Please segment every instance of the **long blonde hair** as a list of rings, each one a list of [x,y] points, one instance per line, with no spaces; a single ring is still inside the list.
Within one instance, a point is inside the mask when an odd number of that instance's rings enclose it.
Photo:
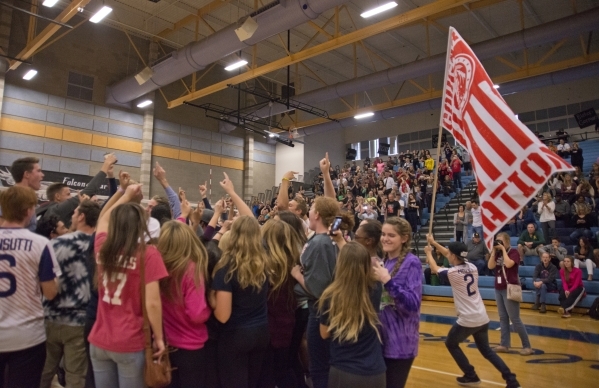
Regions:
[[[260,232],[260,226],[258,222],[255,218],[248,216],[241,216],[233,222],[230,232],[230,243],[224,248],[221,259],[214,268],[214,274],[220,269],[227,267],[228,269],[225,277],[225,281],[230,282],[234,275],[242,288],[254,287],[256,291],[260,291],[267,279],[266,266],[267,260]]]
[[[195,267],[193,274],[194,282],[197,288],[202,284],[206,284],[208,267],[208,255],[206,249],[197,236],[189,226],[178,221],[171,220],[162,225],[157,247],[161,254],[167,270],[170,276],[159,281],[161,293],[171,301],[182,301],[181,285],[182,279],[190,264],[194,263]]]
[[[330,316],[328,330],[334,340],[341,342],[357,342],[359,334],[363,327],[368,324],[376,331],[380,341],[378,328],[379,320],[375,309],[370,299],[370,290],[375,287],[377,281],[374,277],[370,256],[366,248],[357,242],[349,242],[341,249],[337,261],[334,280],[324,291],[319,301],[319,309]],[[325,304],[329,304],[328,310],[323,311]]]
[[[264,243],[267,251],[269,278],[272,288],[271,292],[276,290],[285,283],[292,268],[299,260],[301,246],[295,243],[293,236],[294,231],[291,229],[290,225],[280,220],[272,219],[265,223],[261,230]]]

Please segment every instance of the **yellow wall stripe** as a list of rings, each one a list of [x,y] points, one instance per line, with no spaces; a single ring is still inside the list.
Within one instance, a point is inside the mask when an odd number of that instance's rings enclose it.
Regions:
[[[136,153],[142,153],[142,143],[137,141],[129,140],[79,131],[47,125],[40,124],[6,117],[0,118],[0,130],[43,138],[58,140],[90,145],[105,148]],[[238,159],[232,159],[193,152],[157,145],[153,145],[152,150],[152,155],[167,158],[234,169],[243,171],[244,167],[243,161]]]

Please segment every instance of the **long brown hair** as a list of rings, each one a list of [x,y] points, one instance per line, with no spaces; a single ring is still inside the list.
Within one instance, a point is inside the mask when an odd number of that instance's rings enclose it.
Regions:
[[[230,282],[234,275],[242,288],[253,287],[256,291],[260,291],[267,279],[267,257],[262,242],[259,223],[255,218],[248,216],[241,216],[233,222],[230,232],[230,244],[223,249],[222,257],[215,267],[214,274],[221,268],[229,267],[225,276],[225,281]]]
[[[385,224],[391,225],[399,236],[403,236],[407,237],[406,243],[403,243],[396,263],[390,274],[391,277],[394,277],[397,273],[407,254],[409,252],[412,238],[412,229],[410,223],[406,220],[402,218],[398,217],[389,217],[385,222]],[[392,259],[387,257],[384,259]]]
[[[104,277],[110,278],[112,274],[118,272],[121,268],[125,268],[130,258],[144,252],[146,247],[145,238],[150,235],[148,231],[146,220],[146,213],[140,205],[133,203],[125,203],[114,208],[110,215],[107,237],[99,252],[100,261],[103,266]],[[145,260],[142,255],[141,260]]]
[[[570,261],[570,268],[568,269],[564,262],[564,277],[567,283],[569,281],[570,275],[574,267],[574,261],[571,256],[565,256],[564,261],[567,259]]]
[[[182,279],[190,264],[194,264],[193,279],[196,287],[207,283],[206,279],[208,268],[208,255],[206,249],[197,236],[187,224],[172,220],[163,224],[158,241],[157,247],[161,254],[167,270],[170,276],[160,280],[160,291],[168,300],[182,302],[181,284]]]
[[[286,282],[294,265],[299,262],[300,252],[301,247],[293,242],[292,235],[294,232],[288,224],[280,220],[272,219],[267,222],[261,229],[261,233],[267,253],[269,278],[272,287],[271,291],[275,291]]]
[[[334,340],[341,342],[357,342],[359,333],[366,324],[370,325],[380,337],[378,330],[379,319],[370,299],[370,290],[376,286],[376,280],[373,273],[370,256],[365,247],[356,242],[349,242],[341,249],[337,261],[334,280],[324,291],[319,301],[319,309],[323,312],[329,314],[329,322],[328,330]],[[328,304],[328,309],[323,311],[325,304]]]

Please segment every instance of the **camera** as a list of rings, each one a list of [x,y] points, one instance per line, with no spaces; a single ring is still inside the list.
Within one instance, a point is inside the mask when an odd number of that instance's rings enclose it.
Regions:
[[[494,241],[493,245],[495,246],[499,245],[503,246],[504,244],[502,240],[497,239],[497,240]]]

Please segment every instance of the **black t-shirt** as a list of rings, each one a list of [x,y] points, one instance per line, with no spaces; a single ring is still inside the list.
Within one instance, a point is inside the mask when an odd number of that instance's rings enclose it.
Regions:
[[[394,201],[392,202],[388,202],[386,206],[387,206],[387,217],[396,216],[398,216],[400,208],[400,204],[398,201]]]
[[[376,332],[369,323],[365,323],[358,335],[358,339],[355,343],[349,342],[340,342],[337,340],[331,340],[330,351],[330,365],[344,372],[358,375],[367,376],[379,375],[386,371],[386,367],[382,352],[382,345],[378,337]],[[370,292],[370,299],[375,310],[378,314],[382,292],[382,284],[376,281],[376,285]],[[329,317],[327,313],[320,315],[320,323],[329,326]],[[327,311],[329,307],[328,300],[323,305],[323,311]]]
[[[264,284],[259,292],[254,287],[242,288],[234,274],[229,282],[225,282],[225,276],[228,270],[227,266],[216,271],[212,284],[212,289],[216,291],[224,291],[232,293],[232,310],[230,318],[222,327],[223,330],[232,330],[240,328],[246,328],[267,325],[267,306],[268,280]]]

